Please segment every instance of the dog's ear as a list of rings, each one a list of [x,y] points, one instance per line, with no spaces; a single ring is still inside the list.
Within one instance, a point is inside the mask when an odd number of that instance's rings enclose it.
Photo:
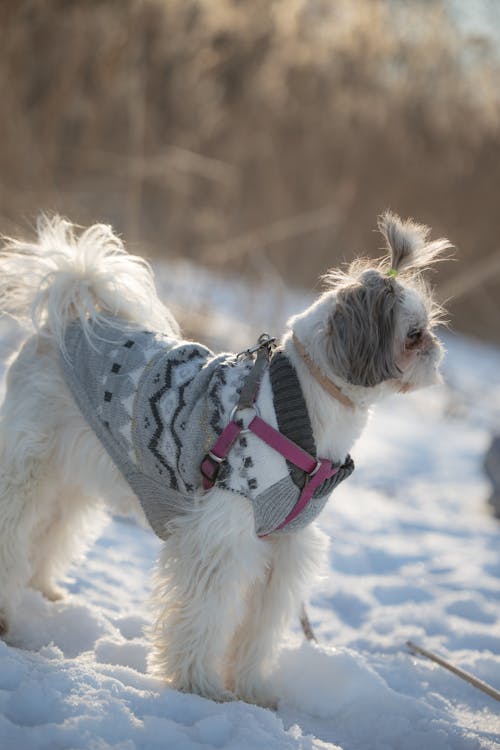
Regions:
[[[331,318],[327,340],[327,355],[334,371],[349,383],[366,387],[372,387],[386,380],[397,377],[401,373],[395,362],[394,344],[398,299],[392,280],[376,270],[368,270],[361,275],[359,282],[340,289],[336,296],[336,305]]]

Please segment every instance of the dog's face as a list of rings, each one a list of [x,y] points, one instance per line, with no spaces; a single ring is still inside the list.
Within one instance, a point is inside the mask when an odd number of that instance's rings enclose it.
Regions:
[[[435,317],[427,294],[398,281],[377,270],[371,269],[362,273],[356,283],[343,286],[332,292],[332,310],[325,343],[327,358],[332,371],[350,384],[366,387],[373,387],[385,382],[396,390],[407,391],[431,385],[439,381],[438,367],[443,355],[442,346],[433,332]]]
[[[408,288],[403,291],[402,300],[394,344],[394,359],[396,366],[400,372],[400,376],[395,381],[399,388],[404,391],[417,389],[441,382],[439,367],[444,355],[444,349],[434,332],[435,324],[432,310],[428,310],[420,295],[414,289]]]
[[[351,385],[372,388],[385,384],[389,390],[405,392],[440,382],[439,365],[443,356],[443,348],[433,330],[442,317],[442,309],[436,303],[428,286],[424,283],[421,272],[437,259],[451,245],[445,239],[428,242],[427,237],[429,230],[410,221],[402,222],[397,216],[387,213],[381,218],[379,226],[387,242],[389,257],[378,262],[359,260],[352,263],[347,272],[335,270],[325,276],[329,289],[310,310],[290,321],[293,328],[298,326],[309,339],[310,354],[324,372],[337,377]]]

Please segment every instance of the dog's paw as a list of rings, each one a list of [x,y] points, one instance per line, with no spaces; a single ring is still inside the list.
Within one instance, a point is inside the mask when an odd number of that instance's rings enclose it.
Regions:
[[[55,586],[50,586],[45,588],[41,592],[45,598],[52,602],[59,601],[65,597],[66,591],[62,588]]]
[[[261,684],[262,685],[249,687],[250,686],[240,686],[236,691],[237,698],[251,704],[257,705],[263,708],[267,708],[272,710],[276,710],[278,705],[278,698],[274,693],[267,685]]]
[[[278,706],[278,699],[275,695],[271,695],[256,693],[248,694],[237,695],[237,699],[241,700],[247,703],[251,704],[275,711],[277,710]]]
[[[222,689],[223,690],[218,690],[212,691],[207,695],[202,696],[219,703],[230,702],[237,700],[237,696],[233,693],[231,691]]]
[[[181,692],[195,694],[212,701],[219,703],[231,702],[237,700],[237,696],[229,690],[213,685],[205,685],[203,687],[194,685],[180,688]]]
[[[66,590],[62,588],[55,585],[51,583],[41,582],[32,579],[30,586],[41,593],[46,599],[52,602],[56,602],[62,600],[66,594]]]
[[[237,696],[229,690],[227,690],[217,681],[210,681],[206,679],[194,680],[192,679],[185,683],[174,682],[170,683],[171,687],[185,693],[192,694],[196,694],[204,698],[220,703],[229,702],[237,700]]]

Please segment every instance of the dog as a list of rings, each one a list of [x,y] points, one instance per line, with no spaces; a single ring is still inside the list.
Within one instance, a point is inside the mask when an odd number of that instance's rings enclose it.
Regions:
[[[155,614],[148,667],[170,687],[220,701],[239,699],[269,707],[277,703],[269,679],[283,633],[327,559],[328,540],[315,521],[334,486],[353,471],[349,452],[364,428],[372,405],[385,395],[426,387],[438,382],[443,349],[434,331],[442,312],[422,274],[452,246],[446,239],[430,241],[428,228],[387,212],[378,221],[388,252],[380,261],[356,260],[345,270],[331,270],[325,277],[326,289],[309,308],[291,318],[279,346],[267,335],[243,355],[215,355],[200,344],[184,341],[174,318],[157,296],[150,265],[125,251],[121,241],[108,226],[96,225],[79,232],[61,217],[41,218],[35,243],[6,239],[0,258],[0,309],[25,324],[30,334],[8,366],[0,429],[0,631],[9,640],[12,615],[24,587],[32,587],[53,602],[64,594],[55,583],[81,551],[91,519],[104,503],[111,512],[137,515],[163,539],[152,598]]]

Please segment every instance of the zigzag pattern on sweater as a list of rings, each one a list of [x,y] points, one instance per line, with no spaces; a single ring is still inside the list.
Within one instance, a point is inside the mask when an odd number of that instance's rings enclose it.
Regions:
[[[92,339],[85,335],[79,322],[69,325],[65,336],[66,355],[61,354],[61,362],[66,381],[82,413],[139,499],[146,515],[157,534],[165,539],[167,524],[177,515],[187,512],[194,501],[202,496],[200,465],[203,457],[214,444],[226,425],[253,363],[230,354],[215,355],[203,345],[178,340],[157,332],[145,331],[131,325],[124,330],[122,322],[110,317],[94,323]],[[217,485],[245,497],[253,503],[256,530],[259,535],[273,532],[295,504],[305,480],[303,473],[297,474],[282,457],[253,435],[241,434],[218,475]],[[284,355],[276,355],[267,376],[267,402],[272,411],[266,417],[314,456],[315,447],[308,415],[295,372]],[[319,487],[307,509],[279,534],[298,528],[314,519],[322,509],[332,488],[351,473],[353,467],[347,461],[336,476]]]

